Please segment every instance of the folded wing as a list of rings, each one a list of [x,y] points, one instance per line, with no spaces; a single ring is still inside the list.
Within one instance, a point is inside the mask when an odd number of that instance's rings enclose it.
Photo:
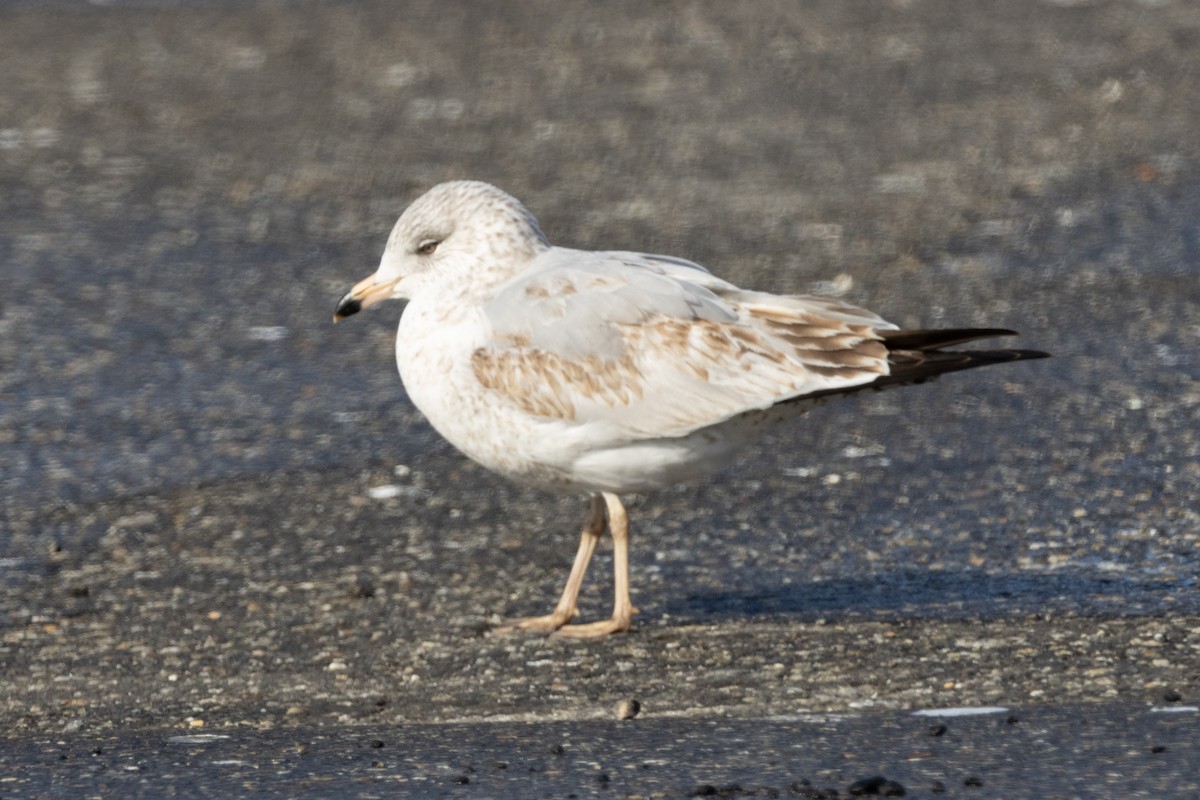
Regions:
[[[541,256],[530,270],[501,289],[486,307],[493,338],[473,353],[472,368],[481,384],[528,414],[549,419],[611,425],[630,438],[682,436],[746,412],[809,395],[848,390],[869,384],[890,373],[885,334],[895,327],[873,314],[826,297],[782,296],[743,291],[684,260],[630,253],[585,253],[556,248]]]

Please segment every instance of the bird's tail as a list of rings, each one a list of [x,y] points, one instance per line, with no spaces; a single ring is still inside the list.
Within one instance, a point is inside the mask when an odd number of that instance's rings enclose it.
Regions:
[[[1050,354],[1042,351],[1018,349],[974,350],[945,350],[941,349],[984,338],[1017,335],[1015,331],[1003,329],[977,328],[949,329],[885,330],[878,332],[888,350],[889,373],[868,383],[852,387],[827,390],[806,396],[806,399],[821,396],[851,393],[868,389],[881,389],[924,382],[945,373],[1014,361],[1047,358]]]

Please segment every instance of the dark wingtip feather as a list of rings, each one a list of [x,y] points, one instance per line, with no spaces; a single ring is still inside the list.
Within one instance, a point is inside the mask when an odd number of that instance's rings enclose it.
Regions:
[[[888,349],[888,359],[890,374],[881,376],[872,382],[851,387],[818,391],[799,399],[812,399],[834,395],[849,394],[868,389],[880,389],[922,383],[947,373],[1007,362],[1048,358],[1051,354],[1042,351],[1019,349],[974,350],[942,350],[937,348],[988,337],[1016,335],[1014,331],[1003,329],[968,328],[964,329],[893,331],[878,331]]]
[[[945,373],[1015,361],[1048,358],[1049,354],[1041,351],[1014,349],[982,350],[893,349],[888,341],[889,348],[888,359],[891,373],[878,379],[872,385],[879,386],[921,382]]]
[[[962,328],[955,329],[882,330],[878,332],[889,350],[907,350],[928,351],[961,344],[975,340],[1000,336],[1017,336],[1017,331],[995,328]]]
[[[1025,350],[1013,350],[1009,352],[1017,354],[1017,360],[1029,360],[1049,358],[1053,356],[1051,353],[1043,351],[1029,350]]]

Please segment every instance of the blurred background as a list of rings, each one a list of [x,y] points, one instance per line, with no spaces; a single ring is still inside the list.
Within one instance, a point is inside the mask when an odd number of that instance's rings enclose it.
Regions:
[[[435,182],[461,177],[492,181],[524,200],[560,245],[666,252],[699,261],[732,280],[774,291],[836,290],[904,325],[1002,325],[1022,330],[1022,344],[1055,350],[1058,362],[979,379],[1016,380],[1042,398],[1078,394],[1072,408],[1020,405],[1029,414],[1135,415],[1130,470],[1161,470],[1147,435],[1191,435],[1190,426],[1154,422],[1157,393],[1196,400],[1196,272],[1200,249],[1194,169],[1200,15],[1193,3],[1015,0],[989,14],[954,0],[732,4],[696,2],[563,7],[553,3],[481,4],[413,1],[336,3],[7,2],[0,5],[0,303],[0,443],[4,515],[240,473],[379,461],[413,446],[394,430],[417,426],[402,396],[389,351],[398,307],[333,329],[329,311],[342,289],[373,270],[391,224],[408,202]]]

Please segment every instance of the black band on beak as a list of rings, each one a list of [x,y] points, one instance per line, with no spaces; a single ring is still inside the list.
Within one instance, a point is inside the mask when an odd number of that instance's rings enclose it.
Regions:
[[[360,300],[352,296],[352,293],[348,293],[340,299],[336,307],[333,318],[335,322],[355,314],[362,310],[362,304]]]

